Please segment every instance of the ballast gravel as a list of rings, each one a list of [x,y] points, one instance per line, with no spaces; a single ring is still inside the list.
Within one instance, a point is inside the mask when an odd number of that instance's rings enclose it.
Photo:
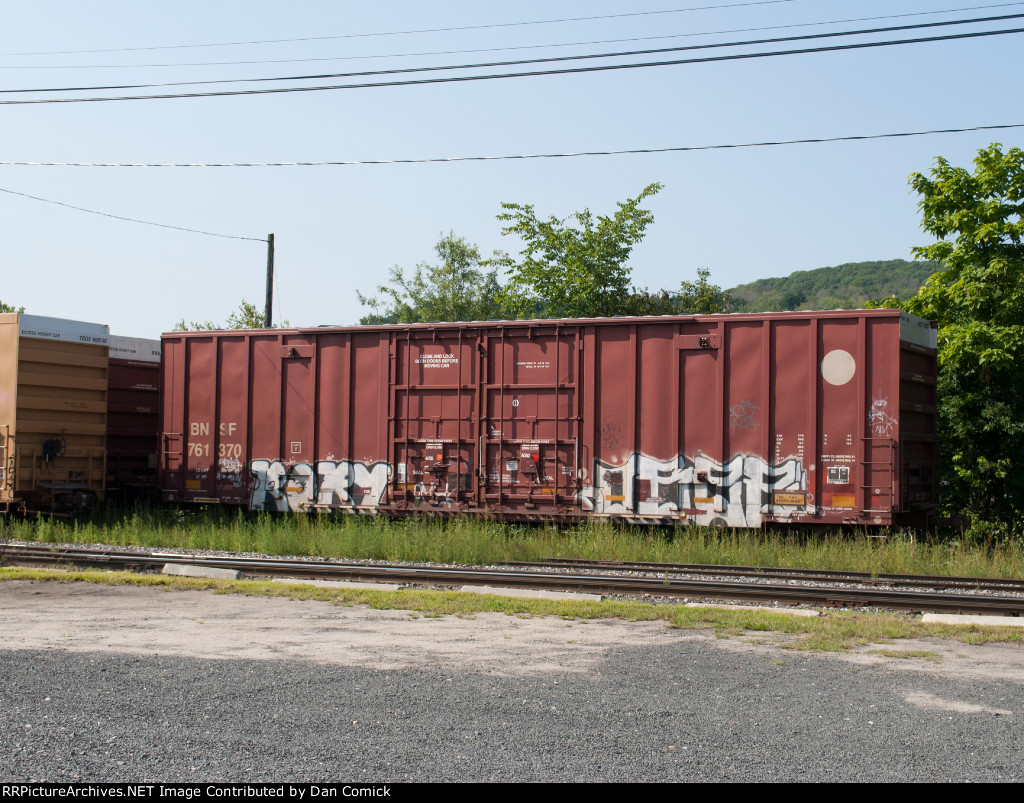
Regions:
[[[861,653],[851,658],[782,650],[778,646],[643,623],[526,618],[496,614],[440,618],[278,599],[81,584],[9,582],[0,584],[0,781],[741,781],[1014,781],[1024,777],[1024,650],[1018,645],[972,646],[936,643],[928,646],[942,662]]]

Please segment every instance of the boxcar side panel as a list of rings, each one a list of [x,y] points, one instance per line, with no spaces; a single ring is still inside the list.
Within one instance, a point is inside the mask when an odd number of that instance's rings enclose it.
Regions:
[[[391,367],[392,363],[391,336],[388,332],[372,331],[352,335],[353,356],[352,379],[348,391],[351,397],[350,450],[340,468],[340,481],[343,485],[342,500],[348,509],[354,512],[373,512],[387,500],[394,456],[389,448],[389,424],[393,409],[390,397]]]
[[[248,435],[250,422],[248,401],[249,339],[245,336],[223,336],[218,338],[216,345],[216,358],[217,370],[215,395],[217,399],[216,414],[213,424],[215,456],[214,496],[229,504],[249,504]]]
[[[858,319],[828,319],[820,321],[818,351],[821,361],[816,380],[819,384],[819,411],[820,431],[817,446],[819,463],[823,478],[819,505],[825,519],[830,520],[854,517],[862,502],[861,491],[858,487],[862,449],[864,396],[866,391],[864,334]]]
[[[4,315],[3,328],[6,332],[3,355],[5,384],[0,390],[13,405],[13,416],[6,416],[4,433],[6,504],[23,504],[35,509],[79,509],[104,498],[108,375],[108,328],[103,325],[23,314]]]
[[[14,491],[14,472],[18,361],[17,357],[19,336],[18,317],[16,313],[0,313],[0,506],[5,507],[15,502],[16,497]]]
[[[768,363],[770,381],[766,405],[770,413],[766,418],[768,449],[767,454],[772,478],[766,495],[769,514],[773,520],[787,520],[814,509],[817,503],[816,478],[818,474],[816,442],[817,424],[817,321],[786,320],[771,322],[771,350]]]
[[[217,371],[217,343],[219,339],[211,335],[186,340],[186,368],[189,379],[185,396],[185,433],[186,439],[185,462],[185,490],[188,497],[197,500],[215,499],[216,425],[216,407],[220,394],[211,391],[215,386]]]
[[[770,322],[765,321],[748,321],[727,324],[724,347],[724,398],[722,410],[721,449],[721,467],[715,466],[710,469],[713,482],[712,494],[715,516],[710,523],[729,526],[760,526],[769,486],[778,481],[766,459],[768,452],[762,440],[765,432],[770,430],[771,411],[765,386],[766,357],[765,348],[769,341]]]
[[[587,465],[590,475],[589,483],[583,490],[584,510],[603,515],[627,515],[635,512],[633,493],[634,477],[638,467],[633,445],[635,430],[635,396],[636,380],[635,327],[624,325],[619,327],[594,327],[593,347],[596,353],[594,376],[584,378],[587,387],[594,393],[595,399],[593,427],[593,463]]]
[[[184,432],[185,499],[209,499],[274,511],[328,509],[362,512],[499,515],[518,518],[615,517],[633,521],[755,527],[768,522],[890,524],[910,509],[926,511],[937,501],[933,348],[914,341],[924,337],[892,310],[661,318],[500,322],[359,328],[205,333],[165,339],[164,374],[174,384],[165,394],[164,443]],[[167,449],[165,488],[174,493],[173,449]]]
[[[351,443],[352,394],[353,338],[350,334],[321,333],[317,338],[317,396],[318,404],[315,435],[317,463],[315,467],[317,482],[315,505],[319,508],[353,507],[354,502],[352,494],[354,488]]]

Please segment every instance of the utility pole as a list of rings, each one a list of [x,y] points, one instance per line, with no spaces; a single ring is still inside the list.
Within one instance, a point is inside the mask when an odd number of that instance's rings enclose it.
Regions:
[[[266,241],[268,246],[267,255],[266,303],[265,306],[264,327],[269,329],[273,327],[272,316],[273,286],[274,256],[274,234],[270,233]]]

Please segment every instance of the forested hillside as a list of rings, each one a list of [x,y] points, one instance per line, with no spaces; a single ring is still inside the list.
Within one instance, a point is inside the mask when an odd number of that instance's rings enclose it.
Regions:
[[[896,260],[851,263],[791,273],[788,277],[760,279],[731,289],[732,311],[770,311],[862,308],[867,300],[893,296],[905,298],[915,295],[918,289],[939,267],[938,263],[925,261]]]

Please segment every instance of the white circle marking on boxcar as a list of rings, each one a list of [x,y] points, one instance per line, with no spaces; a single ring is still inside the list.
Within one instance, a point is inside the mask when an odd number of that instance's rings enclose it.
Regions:
[[[836,349],[827,353],[821,361],[821,372],[824,380],[833,385],[844,385],[852,379],[856,371],[856,365],[853,356],[847,351],[840,349]]]

